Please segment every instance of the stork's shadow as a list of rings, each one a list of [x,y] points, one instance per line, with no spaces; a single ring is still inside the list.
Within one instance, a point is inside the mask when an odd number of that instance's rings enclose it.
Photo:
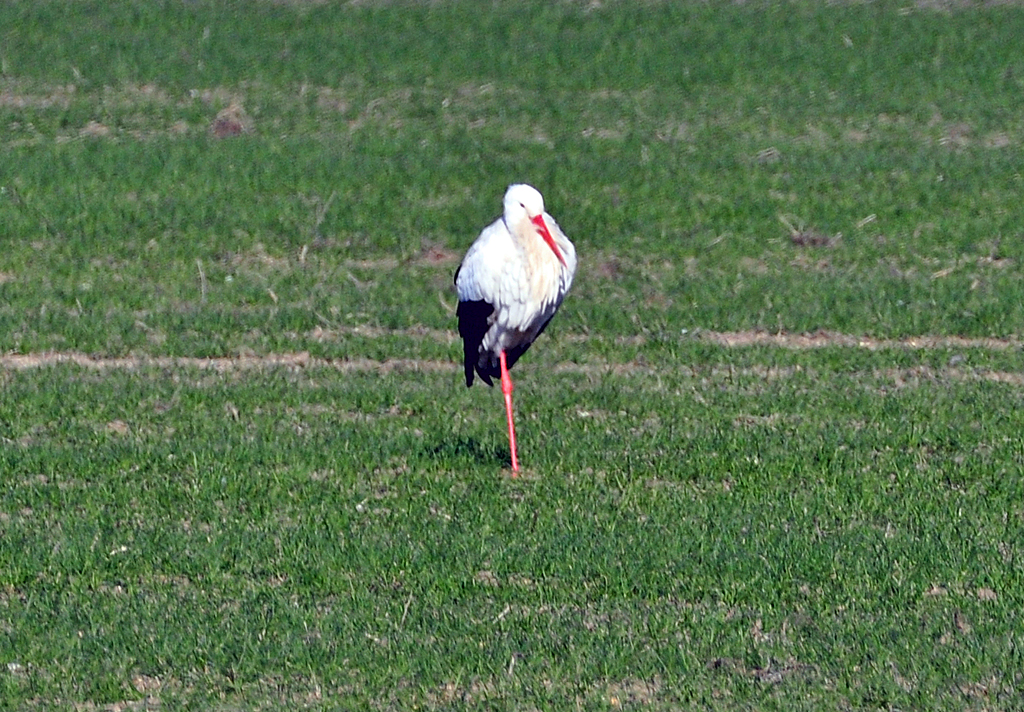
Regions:
[[[496,464],[506,467],[511,467],[511,456],[508,449],[491,444],[484,444],[474,438],[461,436],[451,436],[426,449],[428,453],[435,460],[447,462],[456,462],[462,460],[469,460],[482,465],[492,465]]]

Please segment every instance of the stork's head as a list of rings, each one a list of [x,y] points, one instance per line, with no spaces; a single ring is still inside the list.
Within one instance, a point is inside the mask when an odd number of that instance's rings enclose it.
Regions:
[[[532,186],[525,184],[513,184],[507,190],[504,197],[504,219],[510,229],[521,223],[524,218],[530,221],[535,227],[536,231],[550,248],[561,263],[565,265],[565,260],[560,250],[554,240],[544,220],[544,202],[541,193]]]
[[[517,218],[527,217],[531,219],[544,213],[544,202],[541,193],[532,186],[525,184],[513,184],[507,190],[504,197],[504,210],[506,219],[510,222],[518,222]]]

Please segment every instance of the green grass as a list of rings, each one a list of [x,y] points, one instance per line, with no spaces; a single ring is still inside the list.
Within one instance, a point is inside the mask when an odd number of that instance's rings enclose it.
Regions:
[[[506,456],[498,399],[454,388],[452,374],[339,373],[327,367],[217,375],[194,370],[95,373],[69,367],[9,373],[5,383],[3,563],[6,659],[22,667],[2,678],[7,698],[107,702],[137,697],[132,679],[157,679],[164,703],[228,700],[274,705],[297,695],[313,706],[349,703],[441,707],[445,694],[466,695],[477,705],[609,708],[617,688],[645,684],[646,706],[948,707],[1019,700],[1024,523],[1020,474],[1022,391],[983,379],[923,378],[925,364],[889,370],[886,353],[846,370],[843,350],[802,355],[801,366],[764,371],[764,355],[741,353],[729,363],[614,376],[575,372],[544,380],[541,367],[524,369],[520,392],[526,477],[514,482],[498,470]]]
[[[0,708],[111,709],[1023,709],[1024,591],[1024,387],[1019,348],[1024,306],[1020,148],[1024,142],[1024,10],[1018,4],[927,8],[889,3],[484,3],[42,2],[0,4],[0,353],[76,352],[98,359],[98,368],[63,362],[23,369],[6,357],[0,377]],[[507,183],[533,182],[581,254],[578,280],[550,331],[514,372],[524,477],[512,481],[499,395],[461,386],[451,275],[478,230],[496,216]],[[714,332],[818,332],[889,340],[884,348],[720,346]],[[212,126],[225,109],[240,118],[241,135],[219,138]],[[966,337],[919,349],[895,344],[911,336]],[[309,352],[305,366],[261,364],[260,357]]]
[[[307,332],[323,323],[447,327],[451,314],[432,296],[410,311],[410,294],[446,297],[453,260],[417,262],[432,247],[459,253],[500,207],[498,197],[512,179],[537,182],[554,213],[581,245],[583,273],[568,318],[572,327],[619,334],[666,326],[804,331],[822,328],[883,336],[934,333],[1004,336],[1018,332],[1024,313],[1019,265],[1022,258],[1019,147],[1024,139],[1024,64],[1014,41],[1024,30],[1024,16],[1016,6],[950,14],[877,5],[827,7],[813,2],[766,6],[612,3],[595,12],[579,6],[516,3],[499,12],[473,3],[372,7],[149,3],[123,5],[41,2],[0,7],[6,31],[0,124],[5,128],[0,217],[13,241],[2,262],[0,348],[24,350],[66,347],[116,355],[138,350],[185,355],[289,348],[319,350]],[[230,140],[211,138],[207,126],[232,101],[246,109],[252,133]],[[795,245],[787,224],[822,243],[820,247]]]

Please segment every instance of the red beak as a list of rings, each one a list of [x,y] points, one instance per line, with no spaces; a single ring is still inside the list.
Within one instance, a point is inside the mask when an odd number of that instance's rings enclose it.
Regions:
[[[530,218],[537,228],[539,233],[554,253],[563,266],[567,266],[564,258],[547,227],[542,214],[534,217]]]

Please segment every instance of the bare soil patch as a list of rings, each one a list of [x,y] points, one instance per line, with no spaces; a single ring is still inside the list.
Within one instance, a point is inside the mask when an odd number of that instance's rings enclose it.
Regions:
[[[137,370],[145,368],[194,368],[222,372],[274,368],[288,368],[297,369],[319,367],[328,367],[343,371],[378,371],[384,373],[395,371],[439,371],[452,369],[454,362],[435,360],[403,359],[390,359],[383,361],[367,359],[328,359],[313,357],[307,352],[299,352],[258,356],[251,355],[207,358],[166,356],[162,357],[140,356],[116,357],[96,357],[76,352],[45,352],[29,354],[10,354],[0,357],[0,370],[22,370],[68,364],[95,370]]]
[[[974,348],[1000,351],[1020,348],[1024,343],[1017,337],[1001,338],[972,338],[956,336],[923,335],[894,339],[884,339],[825,331],[802,334],[778,333],[752,330],[750,331],[722,332],[702,331],[696,336],[707,341],[730,347],[765,345],[798,350],[834,346],[853,347],[871,350],[894,349],[929,349]]]
[[[323,358],[313,356],[307,351],[259,355],[245,355],[202,358],[198,357],[137,355],[118,357],[94,356],[74,351],[48,351],[33,353],[0,355],[0,371],[15,371],[69,364],[92,370],[137,370],[145,368],[194,368],[220,372],[274,368],[331,368],[342,371],[387,373],[396,371],[427,372],[449,371],[457,366],[455,360],[409,359]],[[1018,338],[978,338],[926,335],[894,339],[884,339],[823,331],[807,334],[772,333],[752,330],[732,332],[703,331],[693,334],[695,338],[732,348],[763,346],[800,350],[834,346],[872,350],[897,349],[963,349],[972,348],[999,351],[1021,348],[1024,343]],[[319,342],[335,340],[348,333],[373,338],[400,335],[417,337],[451,343],[458,341],[455,332],[424,327],[398,330],[367,326],[333,329],[316,329],[311,335]],[[630,362],[615,364],[581,364],[563,363],[555,367],[556,372],[603,372],[618,373],[655,372],[663,369]],[[988,379],[1019,384],[1024,377],[1021,373],[988,373]],[[945,375],[967,377],[967,371],[952,368],[944,370]],[[585,341],[593,337],[568,335],[571,341]]]

